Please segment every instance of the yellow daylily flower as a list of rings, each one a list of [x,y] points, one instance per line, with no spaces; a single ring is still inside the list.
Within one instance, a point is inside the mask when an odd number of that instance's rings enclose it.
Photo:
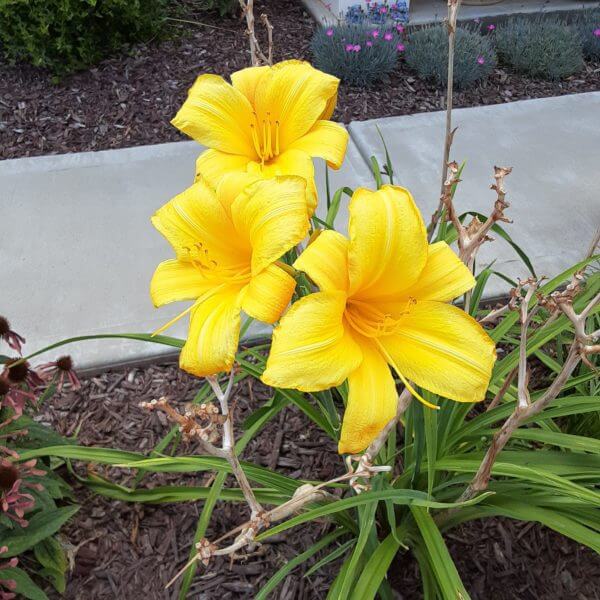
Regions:
[[[337,99],[338,79],[315,69],[308,62],[289,60],[272,66],[250,67],[232,74],[230,84],[219,76],[210,74],[200,75],[190,90],[186,100],[172,122],[174,126],[198,142],[209,148],[198,157],[196,172],[215,188],[224,175],[231,172],[248,173],[264,178],[285,175],[296,175],[306,178],[309,210],[313,212],[316,205],[316,188],[314,182],[314,168],[311,157],[322,157],[334,169],[340,168],[345,155],[349,135],[344,127],[330,121]]]
[[[151,297],[156,307],[173,301],[194,300],[194,304],[155,333],[161,332],[187,313],[191,313],[189,335],[180,355],[181,368],[200,377],[232,369],[238,344],[241,311],[263,322],[275,323],[289,303],[295,287],[295,279],[276,264],[277,260],[306,236],[309,227],[306,203],[306,182],[302,177],[286,176],[256,182],[236,191],[226,177],[215,193],[205,181],[197,182],[159,209],[152,218],[152,223],[174,248],[177,258],[162,262],[155,271],[151,284]]]
[[[397,394],[390,366],[418,399],[424,401],[412,388],[408,380],[439,395],[461,402],[476,402],[484,398],[495,358],[494,343],[479,324],[462,310],[446,303],[472,288],[475,282],[473,276],[444,241],[428,245],[423,219],[409,192],[401,187],[383,186],[378,192],[357,188],[349,205],[349,239],[334,231],[323,231],[293,264],[295,268],[306,273],[321,290],[295,302],[274,330],[271,351],[262,380],[270,386],[311,391],[325,390],[348,380],[349,394],[339,445],[339,453],[355,453],[364,450],[396,413]]]

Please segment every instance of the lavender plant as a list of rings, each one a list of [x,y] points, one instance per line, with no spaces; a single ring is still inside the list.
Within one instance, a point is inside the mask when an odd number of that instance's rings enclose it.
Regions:
[[[554,80],[569,76],[584,68],[583,55],[581,39],[574,29],[559,19],[539,16],[534,18],[521,16],[512,18],[497,27],[495,32],[496,46],[500,59],[518,72],[539,78]]]
[[[403,27],[399,25],[385,28],[363,24],[347,24],[321,28],[316,31],[311,44],[315,66],[325,72],[336,76],[349,85],[369,86],[383,79],[390,74],[397,64],[398,56],[405,50],[402,38]]]
[[[581,11],[572,23],[580,37],[583,49],[584,55],[589,58],[596,59],[600,59],[600,8]]]
[[[405,58],[409,66],[414,69],[421,78],[435,81],[440,84],[446,85],[447,81],[448,45],[446,28],[440,25],[434,25],[410,32],[406,46]],[[496,54],[489,38],[481,36],[474,28],[457,27],[456,32],[454,63],[454,83],[458,89],[467,87],[488,77],[496,66]]]

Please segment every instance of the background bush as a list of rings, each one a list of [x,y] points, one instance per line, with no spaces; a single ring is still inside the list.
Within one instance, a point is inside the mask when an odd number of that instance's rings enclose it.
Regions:
[[[496,41],[496,46],[500,59],[517,71],[535,77],[550,79],[558,79],[569,76],[583,68],[583,57],[581,40],[573,28],[555,18],[546,17],[533,18],[515,17],[510,19],[498,27],[495,33]]]
[[[405,55],[408,65],[416,71],[421,78],[433,80],[444,85],[447,83],[448,45],[448,35],[445,27],[438,25],[412,31],[407,42]],[[459,88],[469,86],[477,81],[489,77],[496,64],[496,55],[489,37],[483,37],[476,30],[458,26],[456,33],[454,69],[454,85]]]
[[[11,60],[23,60],[40,67],[45,67],[58,75],[89,66],[128,43],[147,40],[159,32],[164,21],[166,0],[0,0],[0,41],[5,55]]]
[[[319,28],[312,39],[312,47],[315,67],[338,77],[343,81],[351,85],[367,86],[381,80],[393,70],[397,63],[399,50],[397,45],[402,43],[402,39],[395,28],[380,28],[376,26],[364,24],[349,24],[333,27]],[[386,33],[392,39],[385,39]],[[354,50],[348,50],[348,46],[352,46]]]
[[[574,21],[573,25],[579,34],[583,49],[583,52],[586,57],[600,59],[600,8],[581,11]]]
[[[229,14],[233,14],[239,6],[238,0],[201,0],[198,4],[199,8],[204,11],[218,11],[221,17]]]

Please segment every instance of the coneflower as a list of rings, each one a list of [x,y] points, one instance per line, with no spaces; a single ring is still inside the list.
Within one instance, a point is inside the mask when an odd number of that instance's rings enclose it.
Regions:
[[[0,339],[4,340],[9,346],[20,354],[22,354],[22,346],[25,342],[24,338],[15,332],[11,330],[10,324],[8,320],[4,317],[0,316]]]

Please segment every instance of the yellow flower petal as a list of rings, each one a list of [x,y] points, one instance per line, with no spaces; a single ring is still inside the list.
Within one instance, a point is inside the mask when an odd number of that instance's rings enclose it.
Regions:
[[[484,399],[496,355],[493,341],[476,321],[457,307],[433,301],[418,301],[400,323],[399,333],[378,338],[402,374],[420,386],[441,396],[463,402],[476,402]]]
[[[280,325],[274,329],[271,351],[267,363],[266,369],[261,378],[264,383],[273,387],[294,388],[304,391],[314,391],[323,390],[340,384],[360,365],[362,358],[362,352],[350,333],[345,329],[343,318],[346,296],[340,292],[321,292],[306,296],[295,302],[281,320]]]
[[[392,186],[384,186],[376,192],[363,188],[356,189],[349,205],[349,223],[350,243],[348,255],[349,266],[350,294],[364,299],[387,297],[394,299],[417,281],[427,261],[427,249],[426,230],[422,217],[409,192],[403,188]]]
[[[316,239],[310,243],[295,262],[294,267],[298,270],[306,273],[319,287],[321,291],[348,291],[348,263],[347,258],[349,242],[343,235],[332,230],[327,230],[320,233]]]
[[[238,236],[252,247],[252,274],[256,275],[268,265],[275,261],[304,238],[308,231],[309,225],[306,202],[306,181],[299,177],[286,176],[272,179],[259,181],[249,186],[240,194],[231,207],[232,217]]]
[[[325,109],[321,115],[320,114],[319,120],[330,120],[336,108],[338,96],[337,91],[336,94],[329,99]]]
[[[340,124],[325,120],[319,120],[305,135],[295,141],[289,148],[303,151],[313,157],[320,157],[327,161],[328,166],[334,169],[339,169],[343,162],[345,155],[349,138],[347,130]]]
[[[261,66],[259,67],[249,67],[233,73],[231,76],[233,87],[240,91],[248,100],[254,106],[256,88],[260,80],[269,72],[270,68],[269,66]]]
[[[248,170],[252,173],[260,173],[263,178],[271,178],[276,176],[291,175],[303,177],[307,183],[306,191],[309,216],[312,216],[317,205],[317,194],[316,185],[314,180],[315,174],[313,161],[309,155],[299,150],[287,150],[267,163],[262,167],[257,163],[249,163]]]
[[[219,201],[225,210],[230,219],[232,219],[231,212],[231,208],[234,202],[248,186],[262,179],[259,174],[249,173],[245,172],[232,172],[224,175],[221,179],[216,189],[216,194]]]
[[[240,324],[240,288],[229,288],[218,292],[195,307],[191,313],[189,334],[180,356],[180,367],[184,370],[197,376],[207,376],[230,370],[233,364],[238,344]]]
[[[363,360],[360,366],[348,376],[349,391],[348,402],[344,416],[338,449],[339,453],[358,453],[364,450],[376,437],[390,420],[395,416],[397,408],[397,393],[394,380],[387,363],[378,350],[371,343],[361,344]]]
[[[213,191],[205,182],[199,181],[160,208],[152,218],[153,225],[171,244],[176,252],[178,258],[195,262],[197,267],[206,270],[213,270],[217,267],[228,268],[249,262],[250,248],[243,245],[244,241],[237,235],[232,223]]]
[[[242,308],[247,314],[256,319],[268,323],[273,323],[278,320],[290,302],[296,285],[296,280],[278,266],[272,264],[253,277],[245,289],[242,304]]]
[[[458,257],[446,242],[441,241],[429,246],[427,262],[418,280],[405,293],[406,297],[411,297],[421,300],[432,300],[442,302],[451,301],[475,286],[475,279],[470,271]]]
[[[253,109],[247,98],[220,76],[209,74],[199,76],[188,93],[188,97],[172,121],[174,126],[203,145],[223,152],[257,158],[250,125],[254,123]]]
[[[236,172],[240,172],[245,173],[250,160],[248,157],[234,154],[229,154],[215,150],[209,149],[202,153],[198,158],[196,162],[196,181],[202,178],[213,188],[217,188],[223,176],[229,173]]]
[[[309,63],[295,60],[291,60],[277,63],[261,78],[256,86],[254,100],[259,126],[264,122],[279,123],[279,146],[282,151],[288,149],[290,145],[308,132],[327,109],[329,100],[336,94],[339,83],[338,79],[313,68]]]
[[[151,297],[155,307],[176,301],[196,299],[208,291],[212,284],[199,269],[189,262],[177,260],[168,260],[159,264],[152,278],[150,289]]]

